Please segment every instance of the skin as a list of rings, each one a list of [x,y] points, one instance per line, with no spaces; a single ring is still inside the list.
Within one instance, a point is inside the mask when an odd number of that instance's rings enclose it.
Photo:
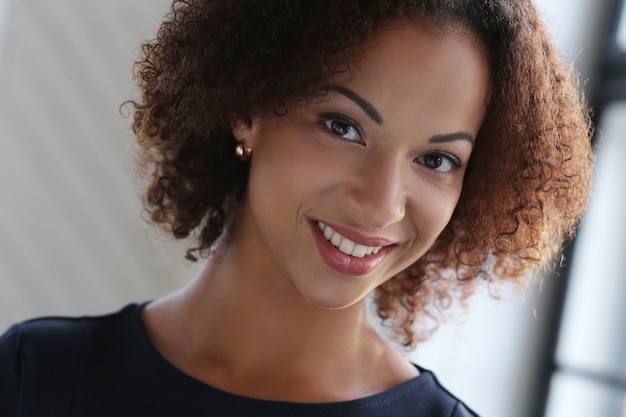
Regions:
[[[351,70],[329,80],[327,96],[312,103],[292,103],[287,116],[258,118],[234,123],[234,136],[254,149],[248,189],[230,236],[191,284],[176,293],[152,303],[145,308],[142,317],[154,346],[178,369],[207,384],[240,395],[271,400],[303,402],[325,402],[355,399],[384,391],[417,376],[419,372],[375,333],[368,322],[363,299],[369,292],[423,256],[448,222],[460,195],[465,168],[484,117],[489,95],[489,74],[485,48],[469,33],[459,30],[444,34],[433,31],[424,21],[402,22],[382,30],[368,45]],[[357,240],[384,239],[385,246],[376,257],[376,266],[351,274],[326,261],[324,255],[344,258],[321,237],[316,221],[333,225]]]

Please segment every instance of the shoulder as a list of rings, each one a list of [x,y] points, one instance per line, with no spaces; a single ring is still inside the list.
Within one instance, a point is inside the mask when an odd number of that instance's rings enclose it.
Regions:
[[[0,353],[13,352],[21,357],[46,352],[50,353],[60,349],[65,350],[79,344],[85,332],[96,330],[115,329],[124,319],[139,310],[140,306],[136,304],[131,304],[114,313],[98,316],[66,317],[46,317],[29,320],[12,326],[5,334],[0,337]]]
[[[418,367],[421,374],[419,378],[422,378],[421,392],[422,404],[424,411],[428,410],[429,415],[433,415],[451,417],[478,417],[478,414],[473,411],[463,402],[445,388],[431,371]]]
[[[17,404],[25,400],[21,396],[31,393],[41,400],[49,392],[61,392],[61,386],[73,385],[74,372],[80,359],[84,341],[88,335],[92,337],[109,339],[124,331],[125,318],[130,317],[141,308],[134,303],[115,313],[101,316],[88,316],[72,318],[66,317],[47,317],[30,320],[10,327],[0,338],[0,415],[16,415]],[[62,401],[62,398],[51,398],[51,402]],[[59,389],[52,390],[52,386]]]
[[[334,415],[353,416],[373,416],[416,417],[420,416],[437,417],[477,417],[479,416],[441,385],[433,373],[420,367],[415,367],[420,371],[420,375],[389,390],[373,396],[341,403],[328,404]],[[330,415],[329,410],[322,407],[323,413],[312,412],[301,413],[308,415]]]

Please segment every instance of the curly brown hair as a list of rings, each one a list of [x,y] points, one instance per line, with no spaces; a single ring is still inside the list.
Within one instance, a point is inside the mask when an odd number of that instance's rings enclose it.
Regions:
[[[588,201],[593,160],[590,143],[591,125],[572,67],[560,58],[550,41],[531,0],[315,0],[175,0],[155,39],[143,44],[135,75],[142,97],[131,102],[134,107],[133,131],[139,140],[138,162],[148,181],[144,204],[151,220],[178,238],[195,237],[196,243],[186,252],[189,259],[208,256],[236,212],[247,184],[249,165],[234,158],[233,120],[247,120],[260,114],[287,112],[286,103],[314,98],[329,77],[348,68],[362,46],[384,23],[407,17],[423,17],[440,32],[462,28],[474,34],[486,45],[490,61],[492,97],[465,176],[462,194],[451,220],[428,252],[409,268],[376,289],[377,315],[394,329],[400,342],[412,347],[435,328],[442,309],[472,293],[475,280],[520,282],[532,272],[546,265],[560,251],[563,240],[571,237]]]

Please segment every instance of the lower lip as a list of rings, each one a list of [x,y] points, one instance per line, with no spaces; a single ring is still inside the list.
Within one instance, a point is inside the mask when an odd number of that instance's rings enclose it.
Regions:
[[[373,271],[384,259],[391,250],[390,246],[382,248],[378,253],[360,258],[351,256],[344,253],[330,243],[324,236],[319,228],[317,222],[311,222],[311,226],[313,234],[318,250],[323,261],[331,268],[343,274],[355,276],[363,276]]]

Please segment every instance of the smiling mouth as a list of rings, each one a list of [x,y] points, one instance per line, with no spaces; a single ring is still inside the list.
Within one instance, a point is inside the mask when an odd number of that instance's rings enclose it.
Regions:
[[[329,242],[340,251],[345,254],[354,257],[361,258],[378,253],[383,247],[381,246],[365,246],[352,241],[344,236],[343,236],[330,227],[318,221],[317,225],[322,232],[327,241]]]

